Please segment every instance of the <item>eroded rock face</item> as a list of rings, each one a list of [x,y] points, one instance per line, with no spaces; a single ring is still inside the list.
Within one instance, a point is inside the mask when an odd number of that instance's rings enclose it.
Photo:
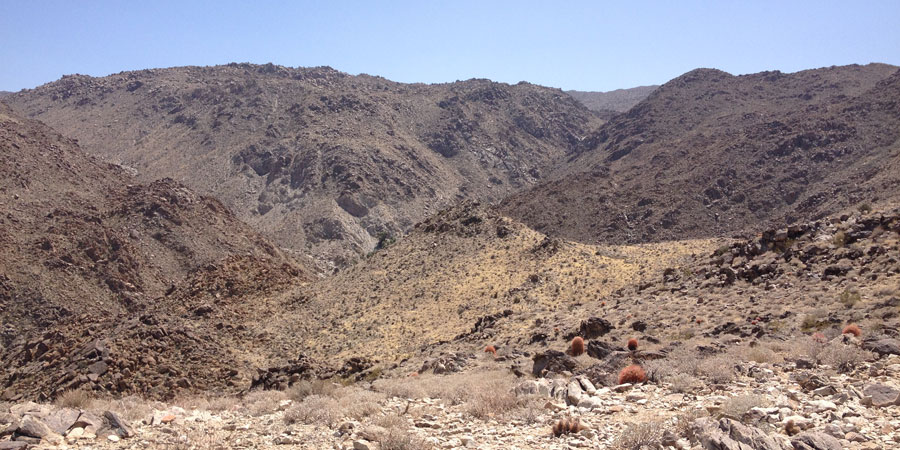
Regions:
[[[549,350],[540,354],[536,354],[533,358],[533,362],[532,375],[540,377],[552,373],[560,373],[574,370],[577,366],[577,362],[571,357],[562,352],[554,350]]]
[[[769,435],[757,428],[745,425],[735,420],[724,418],[717,421],[709,417],[696,420],[692,426],[692,432],[697,438],[705,450],[793,450],[791,443],[785,436],[777,435]]]

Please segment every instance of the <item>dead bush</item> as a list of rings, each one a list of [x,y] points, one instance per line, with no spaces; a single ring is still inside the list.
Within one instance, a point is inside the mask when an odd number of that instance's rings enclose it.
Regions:
[[[761,345],[751,346],[748,345],[739,347],[733,351],[741,361],[751,361],[762,364],[775,364],[783,362],[784,359],[771,348]]]
[[[832,367],[841,372],[848,372],[864,361],[874,359],[874,354],[851,345],[846,345],[839,342],[831,342],[819,353],[819,361]]]
[[[314,380],[302,380],[294,384],[291,388],[286,391],[287,397],[294,401],[300,401],[311,395],[332,396],[339,386],[329,380],[322,380],[316,379]]]
[[[698,373],[705,377],[711,382],[717,384],[722,384],[727,383],[733,380],[735,376],[735,368],[736,360],[732,355],[720,354],[701,360],[698,366]]]
[[[615,449],[628,450],[638,450],[645,447],[652,448],[659,447],[664,431],[662,423],[656,421],[633,424],[628,426],[613,442],[611,447]]]
[[[275,412],[279,409],[282,401],[287,399],[286,393],[282,391],[270,390],[263,390],[259,391],[253,391],[245,395],[241,401],[242,406],[250,416],[259,416]]]
[[[300,423],[309,425],[324,424],[332,428],[344,417],[342,408],[336,399],[330,397],[313,394],[308,396],[301,401],[290,406],[285,412],[283,419],[286,424]]]
[[[409,431],[409,429],[404,427],[389,427],[379,438],[379,450],[424,450],[432,448],[428,442]]]
[[[466,402],[466,412],[475,418],[484,419],[501,416],[506,414],[522,406],[519,398],[510,390],[509,385],[498,381],[477,385],[473,390],[472,397]]]
[[[93,395],[89,392],[81,389],[75,390],[65,391],[57,397],[55,403],[57,406],[64,407],[82,409],[90,409],[93,402]]]
[[[680,393],[686,393],[691,392],[698,388],[700,384],[694,375],[690,375],[682,373],[678,373],[664,378],[664,381],[670,383],[670,388],[673,392]]]

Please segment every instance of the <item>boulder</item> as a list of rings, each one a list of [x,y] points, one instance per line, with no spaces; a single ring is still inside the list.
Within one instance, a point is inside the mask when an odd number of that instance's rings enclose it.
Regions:
[[[577,366],[577,362],[571,357],[562,352],[554,350],[547,350],[546,352],[536,354],[533,358],[533,362],[532,375],[539,377],[544,376],[549,373],[561,373],[565,371],[573,371]]]
[[[884,337],[873,339],[868,339],[862,343],[863,348],[883,356],[890,355],[900,355],[900,342],[896,339]]]
[[[608,320],[597,317],[591,317],[586,320],[581,322],[578,333],[578,335],[585,339],[592,339],[603,336],[615,328]]]
[[[572,380],[567,387],[567,391],[566,398],[569,404],[574,405],[578,405],[585,394],[580,384],[577,380]]]
[[[80,415],[80,411],[70,408],[62,408],[53,412],[44,419],[44,421],[49,428],[56,433],[61,435],[65,435],[69,429],[73,426]]]
[[[794,450],[790,442],[784,435],[769,435],[757,428],[745,425],[737,421],[725,418],[717,421],[711,418],[702,418],[697,420],[692,424],[691,431],[700,443],[702,448],[708,450]]]
[[[131,426],[121,419],[112,411],[105,411],[103,415],[112,430],[119,436],[125,438],[133,437],[135,434]]]
[[[863,388],[863,397],[860,402],[864,405],[874,407],[886,407],[896,405],[900,405],[900,391],[892,387],[880,384],[869,384]]]
[[[54,434],[54,432],[42,421],[31,416],[25,416],[20,424],[17,432],[22,435],[43,439]]]
[[[840,441],[833,437],[821,432],[804,432],[790,439],[795,450],[841,450],[842,448]]]

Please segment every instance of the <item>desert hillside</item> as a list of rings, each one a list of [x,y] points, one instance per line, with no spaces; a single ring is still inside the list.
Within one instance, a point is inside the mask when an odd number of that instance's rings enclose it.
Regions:
[[[77,141],[88,152],[137,171],[137,178],[145,182],[168,176],[206,195],[215,195],[241,218],[286,248],[317,257],[324,267],[344,267],[373,249],[384,236],[398,236],[429,215],[460,200],[494,201],[542,179],[557,163],[580,151],[582,140],[602,122],[563,91],[522,83],[510,85],[478,79],[446,84],[403,84],[367,75],[353,76],[328,68],[294,69],[271,65],[233,64],[214,67],[187,67],[126,72],[101,78],[76,75],[7,97],[6,101],[19,112],[43,121]]]
[[[547,181],[504,200],[503,212],[548,235],[584,242],[651,242],[727,235],[822,217],[862,205],[890,204],[898,199],[900,153],[900,74],[897,67],[880,64],[817,69],[789,74],[774,72],[737,76],[710,69],[696,69],[665,84],[625,114],[615,117],[591,137],[593,147],[564,165]]]
[[[20,117],[0,103],[0,249],[0,316],[2,320],[0,392],[4,398],[48,398],[77,387],[120,392],[146,392],[174,383],[176,379],[161,380],[160,368],[181,366],[169,375],[208,363],[202,370],[226,366],[232,349],[219,337],[202,336],[216,324],[194,299],[207,301],[205,309],[241,308],[241,317],[249,318],[254,300],[281,284],[301,284],[312,279],[312,273],[231,214],[219,201],[195,193],[168,178],[142,185],[120,168],[86,155],[77,144],[36,121]],[[228,326],[238,326],[239,318]]]

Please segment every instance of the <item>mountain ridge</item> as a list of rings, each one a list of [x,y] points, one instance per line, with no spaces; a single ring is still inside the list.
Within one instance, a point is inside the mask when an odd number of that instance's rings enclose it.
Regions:
[[[400,235],[431,212],[461,200],[495,201],[542,178],[546,169],[579,150],[583,138],[603,122],[562,91],[523,83],[512,85],[476,79],[435,85],[397,83],[369,75],[352,76],[329,68],[292,69],[273,65],[232,64],[224,66],[157,69],[122,73],[101,78],[73,76],[7,97],[7,101],[20,112],[44,121],[76,139],[91,153],[135,169],[143,181],[167,175],[205,194],[215,194],[244,220],[270,235],[280,246],[318,257],[326,269],[344,267],[374,248],[381,235]]]

